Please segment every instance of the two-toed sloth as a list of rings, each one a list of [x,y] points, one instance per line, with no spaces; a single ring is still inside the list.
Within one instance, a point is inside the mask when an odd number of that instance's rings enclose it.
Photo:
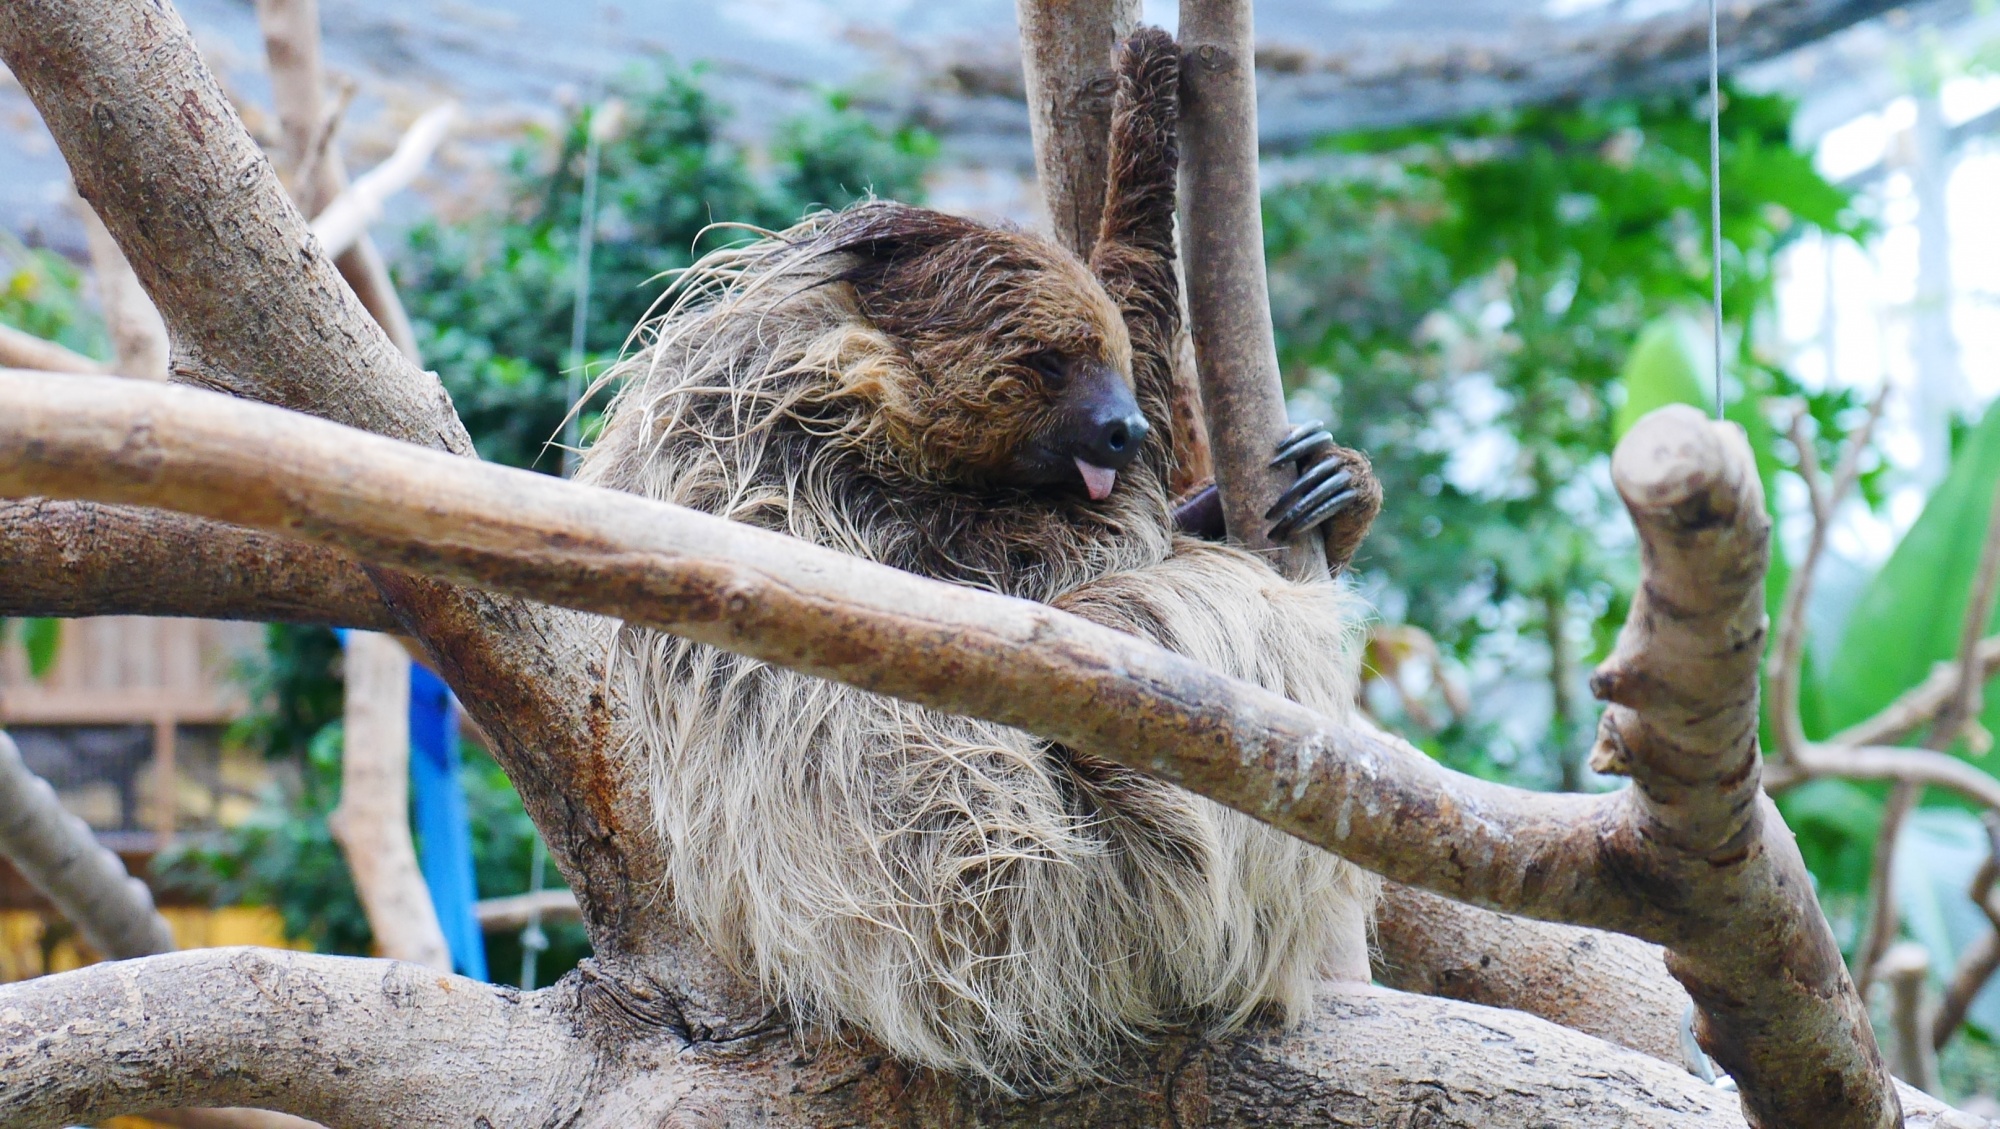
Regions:
[[[1040,601],[1134,634],[1337,717],[1353,707],[1356,607],[1338,582],[1291,583],[1250,553],[1176,534],[1167,493],[1169,359],[1179,317],[1173,254],[1177,48],[1163,32],[1145,31],[1121,48],[1108,207],[1089,263],[1034,235],[888,202],[867,202],[702,261],[620,374],[624,384],[580,473],[585,480],[761,526],[929,577]],[[1181,1023],[1226,1030],[1266,1004],[1298,1016],[1323,965],[1357,966],[1376,884],[1358,869],[1206,799],[1005,726],[956,717],[643,629],[620,629],[613,664],[652,767],[652,796],[676,909],[715,951],[814,1027],[854,1025],[905,1059],[1027,1090],[1061,1085],[1099,1069],[1123,1041]],[[1294,528],[1335,511],[1348,549],[1372,518],[1378,494],[1364,462],[1319,436],[1291,445],[1320,453],[1316,491],[1288,503]]]

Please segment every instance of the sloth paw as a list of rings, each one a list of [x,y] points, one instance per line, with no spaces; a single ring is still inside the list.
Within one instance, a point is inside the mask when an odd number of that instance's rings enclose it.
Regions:
[[[1277,466],[1291,461],[1301,467],[1300,479],[1284,492],[1264,516],[1273,523],[1269,535],[1272,541],[1285,541],[1309,530],[1320,529],[1325,540],[1330,569],[1337,572],[1344,568],[1365,537],[1380,507],[1381,490],[1366,456],[1357,451],[1339,446],[1321,422],[1312,422],[1297,427],[1280,442],[1270,465]]]

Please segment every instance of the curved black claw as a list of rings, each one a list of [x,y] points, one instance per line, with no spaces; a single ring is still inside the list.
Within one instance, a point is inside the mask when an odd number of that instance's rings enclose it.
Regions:
[[[1303,499],[1295,509],[1271,529],[1270,538],[1274,541],[1286,541],[1300,531],[1310,529],[1323,523],[1360,498],[1356,490],[1343,488],[1347,482],[1334,483],[1330,481]],[[1344,474],[1335,477],[1345,479],[1348,475]]]
[[[1267,521],[1276,520],[1287,511],[1296,512],[1305,507],[1300,505],[1302,499],[1309,496],[1324,497],[1328,491],[1335,491],[1352,483],[1352,473],[1340,461],[1329,459],[1315,465],[1309,469],[1273,503],[1264,516]]]
[[[1275,467],[1287,462],[1294,461],[1321,448],[1333,446],[1335,442],[1322,421],[1310,421],[1295,428],[1281,441],[1269,465]]]

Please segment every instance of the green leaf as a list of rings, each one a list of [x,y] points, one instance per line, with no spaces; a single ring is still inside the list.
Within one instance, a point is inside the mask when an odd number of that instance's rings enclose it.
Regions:
[[[30,618],[21,621],[23,644],[27,655],[30,673],[36,680],[45,677],[53,667],[59,649],[62,620],[53,618]]]
[[[1681,318],[1671,315],[1654,319],[1645,326],[1618,376],[1625,396],[1612,421],[1614,438],[1622,438],[1644,415],[1670,404],[1688,404],[1709,412],[1712,408],[1712,396],[1689,343],[1687,328]]]
[[[1965,437],[1946,476],[1929,499],[1921,515],[1856,602],[1825,680],[1825,729],[1836,730],[1871,716],[1900,694],[1926,678],[1935,664],[1954,657],[2000,469],[2000,405],[1995,405]],[[2000,696],[1989,695],[1983,719],[1989,729],[2000,723]]]

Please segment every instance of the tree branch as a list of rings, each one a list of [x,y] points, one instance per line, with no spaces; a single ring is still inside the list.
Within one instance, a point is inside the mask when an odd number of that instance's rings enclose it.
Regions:
[[[344,661],[345,685],[341,799],[327,822],[346,860],[381,955],[450,972],[453,964],[425,878],[419,868],[409,824],[409,723],[410,657],[399,642],[386,635],[358,631],[348,636]]]
[[[367,576],[353,559],[313,544],[159,510],[32,498],[0,502],[0,616],[138,615],[322,624],[382,631],[400,629]]]
[[[339,258],[357,243],[379,217],[386,200],[404,189],[420,175],[429,159],[444,139],[457,115],[457,105],[449,103],[428,110],[408,129],[389,158],[354,181],[315,216],[310,228],[328,254]]]
[[[627,996],[586,969],[549,989],[527,995],[398,963],[250,949],[220,949],[91,968],[0,988],[0,1076],[35,1080],[0,1092],[0,1120],[25,1127],[95,1121],[158,1101],[257,1101],[354,1128],[556,1124],[592,1129],[640,1124],[797,1126],[899,1124],[1079,1129],[1109,1125],[1323,1123],[1368,1127],[1439,1119],[1498,1129],[1545,1127],[1556,1110],[1570,1123],[1652,1129],[1741,1129],[1732,1098],[1673,1067],[1521,1014],[1355,986],[1328,990],[1303,1029],[1281,1037],[1265,1029],[1211,1044],[1174,1036],[1118,1065],[1120,1081],[1028,1102],[1006,1100],[947,1076],[911,1071],[868,1047],[799,1039],[779,1031],[719,1044],[683,1027],[661,1001]]]
[[[2000,901],[1994,897],[1996,880],[2000,880],[2000,814],[1990,810],[1981,817],[1988,840],[1988,854],[1977,871],[1968,891],[1969,900],[1987,917],[1991,930],[1965,949],[1951,976],[1933,1019],[1930,1036],[1933,1049],[1942,1049],[1963,1023],[1973,1001],[2000,966]]]
[[[656,502],[421,450],[264,407],[183,389],[131,385],[114,401],[96,377],[53,382],[0,376],[0,490],[178,507],[220,520],[333,542],[362,558],[607,615],[927,706],[1007,724],[1168,779],[1405,883],[1510,912],[1618,930],[1667,945],[1672,970],[1702,1007],[1704,1046],[1739,1080],[1754,1124],[1888,1125],[1895,1099],[1789,833],[1757,787],[1755,674],[1763,624],[1758,593],[1769,531],[1753,466],[1739,433],[1715,429],[1691,409],[1661,409],[1622,442],[1612,470],[1646,545],[1645,586],[1618,649],[1593,683],[1611,701],[1599,735],[1638,786],[1597,796],[1532,794],[1455,775],[1401,742],[1332,725],[1306,709],[1133,638],[1042,607],[923,579],[777,534]]]
[[[1924,682],[1901,695],[1877,714],[1829,737],[1822,745],[1829,748],[1892,745],[1933,722],[1955,693],[1960,682],[1962,668],[1959,664],[1939,662]],[[2000,634],[1982,639],[1977,646],[1978,678],[1989,681],[2000,669]]]
[[[391,437],[471,456],[471,442],[436,378],[417,369],[391,342],[308,235],[307,225],[199,57],[186,26],[168,5],[125,0],[24,0],[0,7],[0,56],[41,111],[85,197],[97,208],[169,325],[176,348],[176,379],[311,413]],[[579,892],[596,952],[606,960],[626,959],[672,987],[714,1002],[713,1023],[754,1021],[761,1009],[734,978],[713,970],[704,955],[678,947],[679,932],[659,897],[663,873],[640,768],[622,756],[616,719],[602,695],[604,650],[588,618],[376,569],[370,574],[407,632],[418,639],[494,745],[571,888]],[[310,0],[269,0],[265,14],[285,16],[284,50],[318,51]],[[305,101],[317,64],[276,67],[273,79]]]
[[[92,263],[93,279],[113,348],[115,372],[140,379],[167,380],[171,348],[167,328],[116,243],[95,212],[80,200],[74,200],[75,210],[81,214]]]
[[[1270,466],[1273,450],[1288,428],[1269,305],[1258,176],[1258,136],[1251,0],[1182,0],[1179,33],[1182,48],[1180,221],[1186,268],[1189,321],[1225,525],[1231,537],[1254,550],[1273,552],[1291,577],[1321,576],[1326,572],[1325,548],[1318,537],[1298,537],[1281,546],[1270,541],[1264,513],[1297,476],[1291,466]]]
[[[61,373],[102,374],[108,371],[105,365],[56,343],[0,323],[0,367]]]
[[[1042,198],[1056,239],[1078,256],[1087,258],[1096,241],[1106,194],[1109,128],[1115,84],[1112,68],[1113,47],[1137,27],[1141,5],[1135,0],[1107,0],[1085,4],[1072,0],[1016,0],[1027,104]]]
[[[166,922],[156,911],[148,887],[128,874],[118,856],[101,845],[83,821],[63,808],[50,785],[27,768],[10,736],[0,729],[0,850],[30,884],[43,893],[97,951],[115,959],[172,951],[175,943]]]

